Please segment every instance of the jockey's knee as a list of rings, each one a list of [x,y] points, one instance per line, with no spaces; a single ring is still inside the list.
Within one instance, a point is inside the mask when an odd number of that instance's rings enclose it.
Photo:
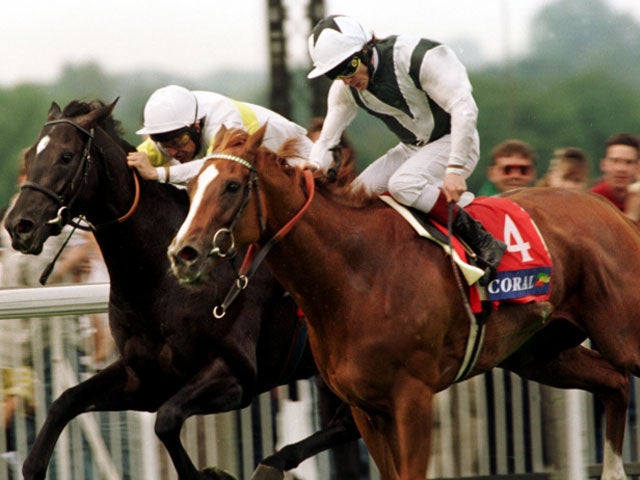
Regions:
[[[412,206],[420,194],[421,188],[415,185],[415,178],[413,178],[408,175],[404,175],[397,173],[391,177],[388,182],[388,189],[391,196],[400,203],[406,206]]]
[[[400,203],[406,206],[413,207],[424,212],[429,212],[433,206],[441,190],[433,185],[426,185],[417,183],[414,175],[402,174],[391,176],[388,185],[388,189],[391,196]]]

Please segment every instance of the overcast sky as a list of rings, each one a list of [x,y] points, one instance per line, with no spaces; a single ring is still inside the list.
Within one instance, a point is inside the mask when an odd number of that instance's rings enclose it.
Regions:
[[[136,69],[150,69],[196,76],[227,68],[265,69],[268,64],[266,0],[154,0],[150,2],[131,0],[16,0],[4,2],[0,16],[0,86],[10,86],[21,82],[54,80],[66,64],[96,62],[109,73],[121,73]],[[484,58],[495,62],[519,55],[526,49],[531,18],[540,8],[554,0],[390,0],[377,2],[370,0],[325,0],[327,14],[342,13],[354,16],[381,37],[394,33],[409,33],[456,45],[473,45]],[[309,0],[285,0],[289,15],[287,31],[291,61],[300,64],[307,64],[306,38],[310,27],[303,14]],[[616,12],[630,14],[640,22],[640,0],[605,0]]]

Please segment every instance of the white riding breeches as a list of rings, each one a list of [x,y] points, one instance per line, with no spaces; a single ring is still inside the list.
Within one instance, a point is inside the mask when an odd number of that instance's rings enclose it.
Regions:
[[[451,148],[451,138],[449,134],[437,140],[422,147],[409,146],[401,143],[392,148],[371,164],[357,177],[356,181],[364,185],[373,193],[379,194],[387,192],[397,201],[403,205],[413,207],[424,212],[429,212],[435,203],[440,193],[443,182]],[[468,178],[469,172],[465,172],[464,177]]]

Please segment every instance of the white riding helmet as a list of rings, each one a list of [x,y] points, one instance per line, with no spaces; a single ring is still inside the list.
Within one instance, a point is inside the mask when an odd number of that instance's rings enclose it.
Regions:
[[[144,110],[144,127],[136,132],[138,135],[149,135],[166,133],[193,125],[198,120],[205,116],[205,112],[198,112],[198,106],[197,99],[194,93],[186,88],[175,85],[170,85],[157,90],[151,95],[146,104]]]
[[[320,21],[314,28],[308,40],[308,49],[315,68],[308,74],[307,78],[316,78],[328,72],[357,52],[363,49],[366,44],[373,38],[371,33],[366,30],[362,25],[351,17],[340,15],[331,15]]]

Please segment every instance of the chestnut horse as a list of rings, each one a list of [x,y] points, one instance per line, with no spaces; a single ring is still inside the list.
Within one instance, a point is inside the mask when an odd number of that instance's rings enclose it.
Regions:
[[[39,254],[47,237],[58,234],[67,219],[83,214],[92,225],[110,274],[109,322],[121,357],[99,373],[66,391],[54,401],[23,468],[25,480],[43,479],[58,436],[69,420],[87,411],[157,411],[155,430],[169,453],[181,480],[227,479],[232,477],[216,468],[198,472],[180,442],[180,430],[188,416],[222,412],[246,407],[256,395],[295,379],[306,378],[317,371],[307,344],[295,341],[300,324],[296,306],[266,268],[258,269],[244,294],[238,297],[221,320],[210,315],[218,297],[224,296],[238,278],[230,262],[216,272],[215,283],[198,288],[181,285],[171,273],[166,248],[188,213],[189,200],[185,190],[156,182],[141,182],[127,166],[126,152],[135,149],[119,137],[117,122],[110,116],[115,104],[73,102],[62,111],[53,103],[47,121],[26,158],[27,180],[6,222],[14,247],[24,253]],[[254,478],[282,478],[281,470],[293,468],[310,455],[360,435],[347,415],[339,423],[307,440],[283,449],[265,461],[266,466]]]
[[[209,256],[214,236],[221,246],[220,235],[241,245],[256,244],[269,249],[265,262],[306,313],[313,355],[326,382],[351,407],[358,428],[384,479],[423,480],[427,473],[433,396],[453,383],[464,359],[470,323],[452,264],[441,247],[418,236],[402,217],[375,197],[324,184],[309,171],[292,168],[279,156],[260,146],[264,128],[248,138],[241,155],[220,155],[207,161],[192,186],[190,212],[169,250],[175,274],[185,279],[208,263],[220,263]],[[557,189],[523,189],[508,196],[530,214],[546,241],[553,263],[552,290],[549,302],[503,303],[488,314],[484,344],[471,376],[499,366],[526,378],[559,388],[579,388],[593,392],[604,404],[606,419],[606,445],[602,480],[625,480],[621,454],[628,398],[629,374],[640,374],[640,292],[636,282],[640,267],[640,234],[608,201],[590,194]],[[597,346],[597,352],[580,345],[587,337]]]

